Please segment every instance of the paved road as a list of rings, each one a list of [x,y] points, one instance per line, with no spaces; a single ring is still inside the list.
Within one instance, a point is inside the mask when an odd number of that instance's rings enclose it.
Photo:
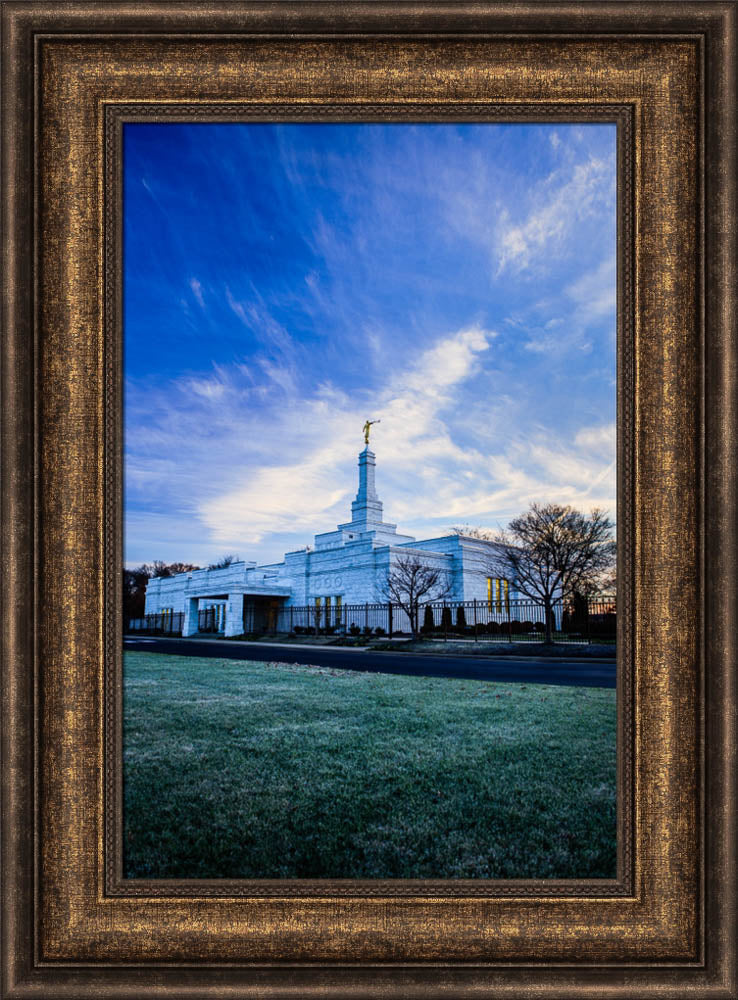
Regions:
[[[378,652],[348,647],[322,648],[197,639],[127,637],[124,641],[125,649],[178,655],[250,660],[296,662],[340,669],[418,676],[446,677],[495,681],[615,688],[615,662],[591,658],[564,660],[560,659],[429,655],[420,653]]]

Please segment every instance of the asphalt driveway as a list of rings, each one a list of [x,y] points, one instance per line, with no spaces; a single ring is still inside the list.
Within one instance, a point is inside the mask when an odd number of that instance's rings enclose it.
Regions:
[[[373,650],[348,647],[314,647],[297,645],[216,640],[200,638],[190,639],[139,636],[125,636],[124,649],[187,656],[297,663],[349,670],[416,676],[443,677],[521,683],[612,688],[616,687],[616,669],[614,660],[580,658],[570,660],[536,657],[500,658],[477,656],[442,656],[430,654]]]

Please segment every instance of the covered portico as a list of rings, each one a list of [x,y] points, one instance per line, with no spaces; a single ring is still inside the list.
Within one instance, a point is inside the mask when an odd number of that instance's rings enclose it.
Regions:
[[[183,637],[196,635],[199,630],[199,613],[202,600],[225,600],[223,631],[224,637],[235,636],[263,629],[268,626],[270,617],[292,595],[291,587],[271,584],[261,586],[252,584],[245,587],[231,590],[226,594],[217,594],[199,593],[193,596],[188,593],[185,603],[185,609],[182,633]]]

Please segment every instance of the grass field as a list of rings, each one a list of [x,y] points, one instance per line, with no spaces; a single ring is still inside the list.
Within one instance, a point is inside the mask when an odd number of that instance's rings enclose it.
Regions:
[[[454,878],[615,877],[615,692],[611,690],[366,674],[305,666],[137,653],[125,653],[124,725],[125,873],[127,877],[219,878]]]

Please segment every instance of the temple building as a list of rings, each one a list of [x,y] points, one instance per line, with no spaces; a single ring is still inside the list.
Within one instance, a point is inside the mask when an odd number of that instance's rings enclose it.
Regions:
[[[387,602],[387,582],[399,560],[411,560],[440,570],[447,587],[442,597],[448,601],[508,601],[515,596],[495,571],[495,545],[491,542],[454,534],[419,541],[408,535],[398,533],[396,525],[383,520],[383,506],[375,487],[376,458],[368,443],[368,428],[365,424],[365,448],[359,455],[359,482],[357,495],[351,506],[351,519],[332,530],[315,536],[313,544],[285,554],[281,562],[265,565],[242,560],[224,568],[195,570],[170,577],[150,579],[146,593],[145,614],[184,613],[182,636],[197,634],[203,609],[211,609],[216,631],[230,637],[271,627],[276,618],[285,619],[287,609],[323,607],[332,618],[340,618],[341,608]]]

